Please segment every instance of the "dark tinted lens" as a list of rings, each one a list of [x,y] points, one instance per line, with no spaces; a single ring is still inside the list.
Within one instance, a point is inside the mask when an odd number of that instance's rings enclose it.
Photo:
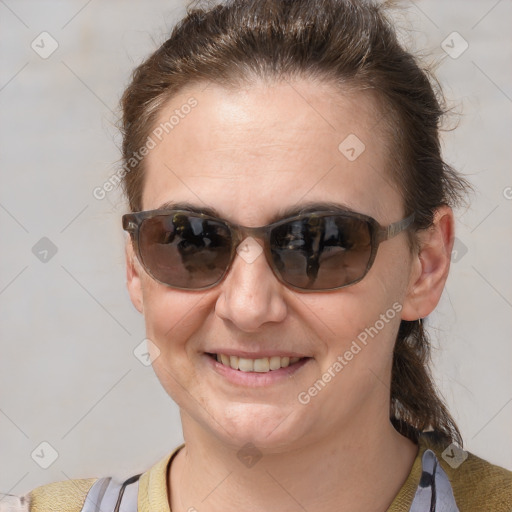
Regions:
[[[371,226],[365,220],[339,215],[315,216],[289,222],[276,227],[271,234],[271,250],[274,262],[282,276],[283,280],[290,284],[301,288],[314,290],[327,289],[346,285],[358,280],[364,275],[371,256]]]
[[[227,226],[221,223],[192,215],[176,214],[172,215],[163,215],[144,220],[140,228],[139,238],[140,252],[143,263],[155,279],[172,286],[191,289],[205,287],[215,283],[222,277],[229,263],[231,247],[231,235]]]

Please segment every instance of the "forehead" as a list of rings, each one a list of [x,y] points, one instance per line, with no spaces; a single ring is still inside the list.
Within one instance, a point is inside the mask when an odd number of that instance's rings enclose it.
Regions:
[[[389,144],[379,125],[380,111],[376,99],[368,93],[348,91],[341,93],[330,85],[304,80],[290,82],[258,83],[234,89],[211,84],[198,84],[183,90],[165,105],[150,135],[154,140],[155,146],[146,157],[143,209],[153,209],[168,201],[186,201],[197,205],[212,206],[229,220],[247,225],[261,225],[292,205],[316,201],[331,201],[373,216],[402,212],[399,194],[387,171]]]

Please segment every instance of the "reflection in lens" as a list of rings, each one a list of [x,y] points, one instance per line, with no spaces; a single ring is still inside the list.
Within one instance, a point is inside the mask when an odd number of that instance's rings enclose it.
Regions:
[[[341,215],[313,216],[277,226],[271,233],[271,250],[275,265],[287,283],[305,289],[327,289],[345,285],[360,279],[365,272],[371,253],[371,234],[369,224],[362,220]]]
[[[143,262],[151,275],[163,283],[182,288],[199,288],[211,285],[218,281],[223,274],[229,262],[231,245],[231,235],[228,227],[222,223],[192,215],[176,214],[158,216],[144,221],[141,227],[139,240]]]

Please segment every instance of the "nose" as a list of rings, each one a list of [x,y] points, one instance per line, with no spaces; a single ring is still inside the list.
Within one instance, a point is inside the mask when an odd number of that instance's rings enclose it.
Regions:
[[[278,281],[265,257],[262,246],[263,242],[249,237],[240,243],[232,265],[227,275],[220,285],[220,293],[217,299],[215,310],[217,315],[223,319],[228,320],[245,332],[254,332],[267,322],[282,322],[286,316],[287,309],[284,295],[286,291],[284,285]]]

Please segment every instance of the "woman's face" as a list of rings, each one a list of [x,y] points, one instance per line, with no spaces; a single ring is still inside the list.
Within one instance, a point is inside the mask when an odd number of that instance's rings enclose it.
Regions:
[[[128,244],[128,284],[133,302],[144,315],[148,334],[155,357],[153,368],[165,389],[181,408],[185,436],[194,428],[237,448],[250,441],[262,449],[285,450],[351,429],[373,429],[376,419],[389,418],[389,387],[393,348],[405,300],[417,274],[404,232],[380,245],[374,265],[362,281],[344,289],[327,292],[302,293],[288,288],[277,280],[253,240],[248,246],[252,256],[237,254],[230,272],[218,286],[204,291],[174,290],[151,279],[136,261],[131,265],[133,254]],[[143,210],[157,209],[167,202],[187,202],[195,206],[214,208],[222,219],[247,226],[262,226],[291,206],[314,202],[333,202],[371,216],[384,226],[405,217],[399,191],[388,176],[388,146],[379,126],[379,112],[371,96],[360,93],[345,96],[328,87],[305,81],[267,85],[259,84],[235,91],[203,83],[182,91],[161,112],[157,126],[175,116],[166,129],[154,131],[152,137],[157,144],[146,157]],[[310,358],[281,370],[249,374],[214,361],[207,353],[238,355],[254,359],[287,354]]]

